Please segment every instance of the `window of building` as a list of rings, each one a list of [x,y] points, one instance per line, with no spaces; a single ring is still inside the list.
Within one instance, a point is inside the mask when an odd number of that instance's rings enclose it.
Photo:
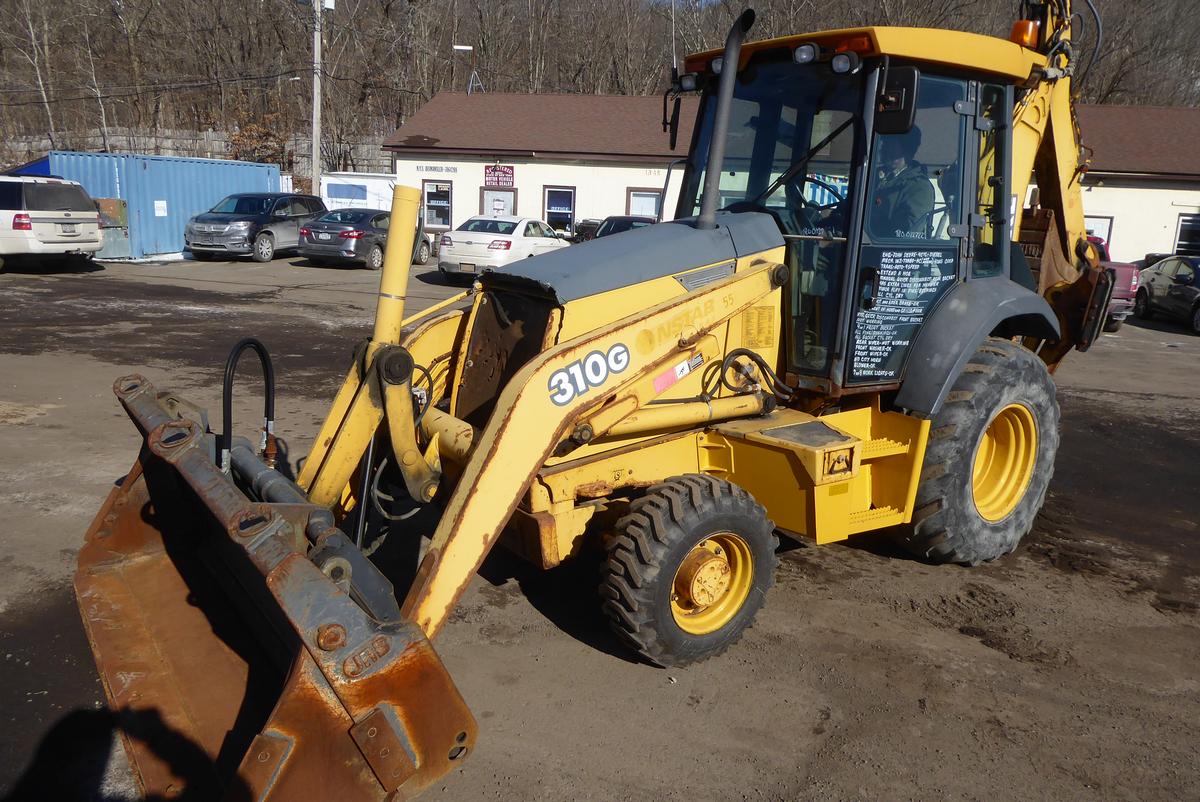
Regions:
[[[447,182],[426,181],[422,181],[425,221],[426,227],[435,228],[449,228],[451,224],[452,196],[452,184]]]
[[[552,229],[569,232],[573,232],[574,226],[575,188],[562,186],[545,186],[544,191],[544,213],[543,218]]]
[[[1114,218],[1110,216],[1085,216],[1085,228],[1089,236],[1097,237],[1103,240],[1106,244],[1110,244]]]
[[[517,189],[480,187],[480,203],[479,214],[486,215],[517,215]]]
[[[659,207],[661,196],[661,190],[654,188],[627,188],[627,194],[626,215],[655,217],[659,216]]]
[[[327,183],[325,187],[325,192],[331,203],[343,206],[365,205],[367,200],[367,185],[357,184]]]
[[[1181,214],[1179,218],[1175,249],[1176,254],[1191,256],[1200,256],[1200,215],[1194,214]]]

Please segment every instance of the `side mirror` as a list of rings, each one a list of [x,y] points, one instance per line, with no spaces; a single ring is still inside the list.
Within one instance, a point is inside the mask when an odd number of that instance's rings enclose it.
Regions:
[[[273,211],[272,216],[278,218],[285,218],[287,215],[285,209],[280,208]]]
[[[903,134],[911,130],[914,125],[920,72],[915,66],[888,66],[886,74],[885,84],[877,96],[874,123],[876,133],[885,134]]]
[[[1187,285],[1192,283],[1193,276],[1190,274],[1177,274],[1172,277],[1174,283],[1182,285]]]

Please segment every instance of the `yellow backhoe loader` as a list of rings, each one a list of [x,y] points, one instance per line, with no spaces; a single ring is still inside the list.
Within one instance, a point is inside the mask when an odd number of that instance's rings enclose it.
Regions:
[[[1068,0],[1027,0],[1008,40],[952,31],[877,27],[823,32],[742,44],[755,16],[747,11],[734,24],[723,49],[689,57],[670,92],[702,94],[674,220],[540,256],[480,275],[470,290],[406,320],[403,315],[420,193],[397,186],[373,336],[361,345],[298,477],[276,462],[271,363],[260,342],[241,342],[226,367],[223,432],[212,432],[202,409],[134,374],[116,380],[114,393],[145,438],[135,465],[107,499],[87,534],[75,581],[79,604],[112,707],[158,711],[171,738],[209,756],[212,798],[377,800],[411,797],[449,771],[474,749],[477,725],[431,645],[483,560],[498,542],[546,569],[594,547],[604,552],[598,602],[630,649],[659,666],[680,666],[711,657],[732,645],[750,624],[772,584],[779,534],[823,544],[882,530],[928,561],[974,564],[1012,552],[1042,506],[1058,446],[1059,412],[1050,373],[1070,349],[1087,350],[1103,321],[1111,286],[1085,236],[1079,181],[1086,166],[1072,107],[1071,80],[1077,66]],[[258,443],[231,436],[229,393],[237,356],[256,349],[268,384],[265,422]],[[146,792],[179,791],[178,761],[155,739],[129,737],[126,745]],[[372,550],[385,526],[389,542],[427,543],[408,576]]]

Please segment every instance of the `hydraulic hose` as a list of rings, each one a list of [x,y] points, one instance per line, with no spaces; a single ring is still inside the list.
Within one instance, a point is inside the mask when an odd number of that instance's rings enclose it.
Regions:
[[[243,352],[247,349],[252,349],[258,355],[262,370],[264,385],[264,421],[262,439],[260,448],[265,448],[269,437],[273,435],[275,390],[273,367],[268,350],[257,338],[249,337],[239,341],[230,352],[225,365],[224,372],[222,396],[222,410],[224,430],[220,442],[220,464],[223,472],[228,473],[230,469],[230,457],[232,446],[233,423],[232,416],[232,400],[233,382],[237,364]]]

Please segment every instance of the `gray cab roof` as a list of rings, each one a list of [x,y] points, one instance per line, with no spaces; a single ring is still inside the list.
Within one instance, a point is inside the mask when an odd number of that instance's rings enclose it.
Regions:
[[[718,213],[716,229],[697,230],[694,218],[661,223],[590,241],[513,263],[485,275],[500,283],[508,277],[534,282],[551,293],[562,303],[659,278],[702,266],[734,259],[784,245],[784,239],[774,219],[768,213]]]

